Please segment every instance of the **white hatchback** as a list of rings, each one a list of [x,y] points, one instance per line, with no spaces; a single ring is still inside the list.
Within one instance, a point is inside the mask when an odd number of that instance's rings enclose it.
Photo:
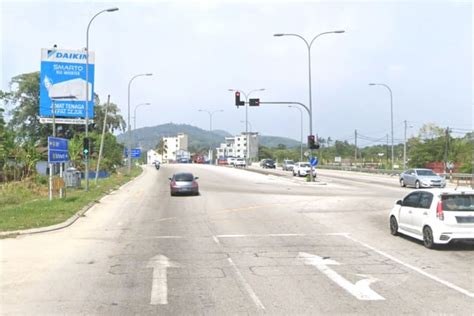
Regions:
[[[423,241],[424,245],[428,248],[433,248],[438,244],[446,244],[454,240],[470,240],[474,241],[474,190],[470,189],[443,189],[417,190],[410,193],[402,200],[397,201],[390,213],[390,231],[393,236],[401,233]]]

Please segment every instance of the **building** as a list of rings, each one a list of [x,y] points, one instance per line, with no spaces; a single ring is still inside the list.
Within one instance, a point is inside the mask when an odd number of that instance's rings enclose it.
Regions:
[[[246,158],[247,146],[246,133],[240,133],[242,134],[232,137],[225,137],[225,143],[221,143],[220,147],[216,148],[218,158],[219,157],[231,157]],[[258,156],[258,133],[249,132],[248,134],[250,146],[249,151],[249,158],[254,161]]]
[[[163,137],[164,148],[163,153],[163,162],[175,162],[178,158],[185,157],[190,157],[188,150],[188,137],[185,133],[180,133],[175,137]]]
[[[163,163],[163,155],[162,155],[158,153],[154,150],[151,149],[147,151],[147,164],[151,165],[152,164],[156,161],[158,161],[161,163]]]

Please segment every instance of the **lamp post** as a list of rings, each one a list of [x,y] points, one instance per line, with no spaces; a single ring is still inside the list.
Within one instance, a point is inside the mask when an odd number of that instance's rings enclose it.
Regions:
[[[128,124],[127,122],[128,130],[128,140],[129,142],[127,160],[128,158],[128,175],[132,174],[131,173],[131,169],[132,143],[131,131],[130,112],[130,92],[131,84],[133,81],[135,79],[142,76],[152,76],[152,74],[150,73],[146,73],[144,74],[140,74],[133,76],[130,80],[128,84]]]
[[[245,123],[249,125],[250,127],[250,133],[252,133],[253,129],[252,125],[250,121],[245,122],[244,120],[239,121],[242,123]]]
[[[223,110],[222,109],[213,111],[206,110],[200,109],[197,110],[200,112],[204,112],[209,114],[210,124],[209,131],[212,132],[212,123],[213,115],[216,113],[223,112]],[[213,162],[213,152],[210,143],[209,154],[208,152],[209,156],[210,164],[214,163]]]
[[[392,174],[394,171],[394,137],[393,118],[393,98],[392,91],[389,86],[383,83],[369,83],[370,86],[382,86],[389,90],[390,96],[390,100],[391,120],[391,168]]]
[[[246,114],[245,112],[246,117],[245,122],[246,120],[246,159],[248,164],[250,160],[250,141],[248,133],[248,100],[251,94],[258,91],[265,91],[265,88],[261,88],[259,89],[254,89],[250,91],[247,93],[239,89],[228,89],[228,91],[235,92],[239,92],[243,94],[245,98],[245,104]]]
[[[132,129],[136,130],[136,114],[137,116],[136,112],[139,107],[146,105],[151,105],[151,103],[143,103],[136,105],[134,109],[134,114],[133,118],[134,122],[134,128]]]
[[[312,111],[312,94],[311,71],[311,48],[315,40],[319,37],[326,34],[338,34],[346,32],[343,30],[337,30],[335,31],[324,32],[317,35],[309,42],[303,37],[302,36],[298,34],[288,33],[280,33],[274,34],[275,37],[290,36],[298,37],[299,38],[304,41],[307,47],[308,51],[308,68],[309,90],[309,99],[310,119],[310,134],[312,135],[313,130],[312,129],[312,120],[313,122],[312,116],[313,112]]]
[[[297,109],[300,113],[300,150],[300,161],[303,161],[303,114],[302,109],[296,106],[289,105],[288,107]]]
[[[85,137],[88,137],[89,113],[89,32],[91,24],[96,17],[101,14],[107,12],[111,12],[118,11],[118,8],[114,7],[114,8],[105,9],[95,14],[89,22],[87,27],[86,38],[86,79],[85,83],[86,89],[85,115]],[[88,156],[85,156],[85,191],[89,191],[89,161]],[[92,95],[92,100],[94,99]]]

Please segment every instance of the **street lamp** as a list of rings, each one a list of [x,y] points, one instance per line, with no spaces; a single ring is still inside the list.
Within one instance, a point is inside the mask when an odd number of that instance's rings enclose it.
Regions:
[[[311,73],[311,48],[314,42],[319,36],[327,34],[338,34],[346,32],[343,30],[338,30],[334,31],[324,32],[317,35],[308,43],[308,42],[305,38],[298,34],[288,33],[280,33],[274,34],[275,37],[290,36],[298,37],[304,41],[307,47],[308,51],[308,68],[309,88],[309,98],[310,120],[310,133],[312,136],[312,120],[313,122],[312,115],[312,94]]]
[[[134,122],[134,128],[132,129],[136,130],[136,114],[137,116],[136,112],[139,107],[146,105],[151,105],[151,103],[143,103],[136,105],[134,109],[134,114],[133,118]]]
[[[390,95],[390,99],[391,119],[391,166],[392,174],[394,171],[394,137],[393,118],[393,98],[392,91],[389,86],[383,83],[369,83],[369,86],[382,86],[389,90]]]
[[[85,83],[86,89],[85,117],[85,137],[88,137],[89,113],[89,32],[92,21],[99,15],[106,12],[111,12],[118,11],[118,8],[116,7],[103,10],[94,15],[88,24],[86,35],[86,79]],[[88,155],[85,158],[85,191],[89,191],[89,166]],[[92,98],[93,100],[93,95]]]
[[[244,120],[239,121],[242,123],[247,123],[250,127],[250,133],[252,133],[253,127],[252,129],[252,125],[250,121],[245,122]]]
[[[198,109],[199,112],[205,112],[209,114],[210,120],[210,126],[209,131],[212,132],[212,119],[214,114],[216,113],[223,112],[223,110],[222,109],[213,111],[212,112],[208,110]]]
[[[214,114],[216,113],[223,112],[223,110],[222,109],[213,111],[212,112],[208,110],[198,109],[199,112],[204,112],[208,114],[209,114],[210,122],[210,126],[209,131],[212,132],[212,119]],[[213,162],[213,152],[210,143],[209,154],[208,152],[210,163],[211,165]]]
[[[296,106],[290,105],[287,107],[297,109],[300,113],[300,150],[300,161],[303,161],[303,114],[302,109]]]
[[[146,73],[144,74],[140,74],[133,76],[130,80],[128,84],[128,124],[127,122],[128,130],[128,138],[129,142],[128,151],[128,175],[132,174],[131,173],[131,169],[132,141],[131,133],[130,112],[130,92],[131,84],[133,81],[135,79],[142,76],[152,76],[152,74],[150,73]]]
[[[246,120],[246,157],[247,163],[250,159],[250,141],[248,133],[248,100],[251,94],[258,91],[265,91],[265,88],[259,88],[261,89],[256,89],[252,90],[247,93],[239,89],[228,89],[228,91],[237,92],[241,92],[244,96],[246,101],[245,104],[246,114],[245,112],[246,117],[245,122]]]

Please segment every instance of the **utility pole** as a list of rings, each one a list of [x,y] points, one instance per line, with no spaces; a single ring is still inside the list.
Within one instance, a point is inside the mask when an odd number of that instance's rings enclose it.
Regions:
[[[444,160],[444,164],[445,174],[447,171],[448,157],[449,139],[449,127],[447,127],[445,133],[445,147]]]
[[[403,161],[403,167],[405,171],[406,169],[406,163],[407,159],[406,154],[406,148],[407,130],[407,122],[408,121],[404,120],[404,144]]]
[[[100,147],[99,151],[99,155],[96,168],[95,183],[96,184],[97,184],[99,171],[101,159],[103,151],[103,147],[105,134],[106,130],[106,125],[108,112],[110,101],[110,95],[108,95],[107,104],[105,108],[105,112],[104,116],[103,127],[102,131]]]
[[[355,161],[357,161],[357,155],[358,157],[357,148],[357,130],[355,130]]]
[[[387,133],[386,138],[386,145],[387,143],[386,148],[386,150],[387,164],[389,160],[388,159],[389,154],[388,156],[389,141],[389,136]]]

